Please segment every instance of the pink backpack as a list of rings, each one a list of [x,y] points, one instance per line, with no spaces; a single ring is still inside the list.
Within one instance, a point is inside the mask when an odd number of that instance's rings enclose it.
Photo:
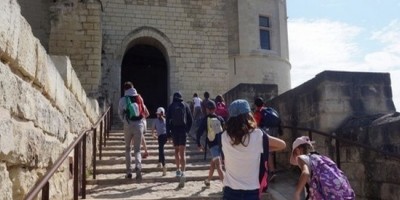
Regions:
[[[351,200],[355,199],[355,194],[347,178],[344,174],[331,159],[325,156],[314,153],[309,154],[311,169],[310,194],[310,199],[317,200],[335,199],[336,200]]]
[[[215,111],[216,115],[221,116],[225,120],[227,119],[229,114],[228,115],[228,111],[226,105],[222,102],[217,102],[216,106],[216,110]]]

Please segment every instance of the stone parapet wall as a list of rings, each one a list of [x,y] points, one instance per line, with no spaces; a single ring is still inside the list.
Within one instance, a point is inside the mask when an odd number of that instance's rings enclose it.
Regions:
[[[357,199],[361,200],[368,199],[378,199],[385,200],[400,199],[400,160],[374,152],[342,143],[340,146],[340,161],[341,165],[357,195]],[[399,113],[386,115],[376,120],[369,126],[360,126],[348,127],[337,133],[340,136],[355,142],[361,143],[392,154],[400,155],[400,117]]]
[[[98,1],[93,1],[83,2],[76,0],[66,0],[62,1],[58,1],[51,6],[51,29],[49,43],[49,50],[50,54],[59,55],[66,55],[70,57],[72,64],[85,91],[91,96],[97,97],[98,95],[101,76],[101,54],[102,42],[101,19],[101,6]]]
[[[392,99],[390,75],[386,73],[342,72],[324,71],[309,81],[273,99],[267,104],[277,109],[283,121],[283,125],[313,129],[328,133],[376,148],[389,150],[389,152],[399,154],[400,145],[399,132],[399,121],[398,116],[393,123],[383,123],[370,127],[357,127],[353,129],[344,128],[338,129],[354,118],[365,118],[376,115],[387,115],[396,112]],[[399,177],[397,170],[400,164],[398,160],[386,159],[381,155],[346,144],[340,143],[340,163],[343,170],[350,180],[357,194],[360,199],[398,199],[399,181],[389,176]],[[292,143],[297,136],[309,134],[307,132],[284,129],[284,133],[280,138],[286,141],[288,147],[285,151],[277,153],[277,162],[279,166],[286,168],[290,166],[289,161]],[[335,141],[326,137],[313,133],[312,140],[316,141],[315,147],[318,152],[329,157],[336,161]]]
[[[0,118],[0,195],[0,199],[22,199],[35,183],[55,161],[82,129],[89,128],[99,117],[99,107],[96,100],[88,99],[67,57],[59,56],[49,56],[37,38],[33,36],[31,28],[27,21],[22,17],[19,5],[16,0],[0,1]],[[70,199],[72,183],[69,179],[70,174],[67,161],[50,181],[50,188],[51,194],[50,199]]]

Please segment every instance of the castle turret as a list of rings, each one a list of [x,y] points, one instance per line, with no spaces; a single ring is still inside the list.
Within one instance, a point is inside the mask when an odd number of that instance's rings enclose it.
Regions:
[[[230,73],[230,88],[234,87],[240,83],[253,83],[278,84],[278,93],[283,93],[290,88],[290,70],[291,66],[289,62],[288,44],[287,21],[286,0],[235,0],[230,3],[227,8],[227,15],[229,30],[229,51]]]

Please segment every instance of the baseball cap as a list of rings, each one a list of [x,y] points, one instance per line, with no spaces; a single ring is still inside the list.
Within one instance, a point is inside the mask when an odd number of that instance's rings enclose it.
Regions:
[[[138,96],[137,90],[134,88],[130,88],[126,90],[125,89],[124,95],[127,96]]]
[[[165,111],[163,107],[158,107],[156,113],[157,114],[165,114]]]
[[[240,99],[233,101],[230,105],[228,111],[229,109],[229,113],[230,117],[235,117],[239,115],[251,112],[250,106],[247,100],[241,99]]]
[[[211,109],[215,109],[216,107],[216,105],[214,101],[210,100],[208,100],[206,106],[206,108]]]
[[[294,157],[293,155],[294,149],[298,147],[303,144],[307,144],[311,146],[312,147],[315,142],[316,141],[311,141],[309,137],[307,136],[303,136],[296,138],[297,139],[293,142],[292,147],[292,152],[290,158],[290,164],[295,165],[299,164],[297,162],[297,157]]]

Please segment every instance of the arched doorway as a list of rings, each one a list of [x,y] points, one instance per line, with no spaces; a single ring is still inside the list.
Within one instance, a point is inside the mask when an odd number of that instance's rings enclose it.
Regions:
[[[122,62],[121,73],[121,85],[127,81],[131,81],[138,92],[143,98],[145,103],[148,108],[150,113],[150,117],[156,117],[155,114],[157,107],[163,106],[166,110],[168,97],[168,80],[167,75],[168,69],[167,61],[162,52],[157,48],[151,45],[143,44],[135,44],[125,52]],[[121,96],[123,95],[123,91],[121,89]]]

